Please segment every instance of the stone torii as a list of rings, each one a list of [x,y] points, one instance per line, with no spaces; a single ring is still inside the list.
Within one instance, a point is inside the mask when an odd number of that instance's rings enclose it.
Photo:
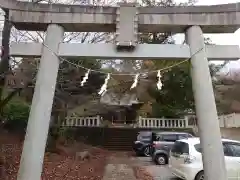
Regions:
[[[227,46],[209,45],[205,46],[203,37],[203,33],[233,33],[240,27],[240,10],[238,6],[240,3],[223,5],[188,7],[139,7],[131,3],[123,3],[116,7],[110,7],[69,5],[51,4],[53,5],[31,3],[27,2],[20,2],[12,0],[0,0],[0,8],[10,9],[9,14],[10,20],[18,30],[46,31],[47,35],[44,44],[38,43],[14,43],[10,50],[11,56],[41,57],[40,66],[37,76],[37,79],[26,133],[18,176],[18,180],[40,180],[45,149],[57,76],[60,61],[58,57],[83,57],[106,58],[137,59],[182,60],[187,58],[191,58],[191,70],[193,89],[196,106],[202,149],[203,147],[203,162],[205,175],[205,179],[210,180],[227,180],[218,118],[210,73],[208,65],[208,60],[238,60],[240,56],[239,46]],[[117,35],[116,42],[112,44],[68,44],[62,43],[64,32],[116,32]],[[188,45],[176,45],[138,44],[138,32],[162,32],[185,33]]]

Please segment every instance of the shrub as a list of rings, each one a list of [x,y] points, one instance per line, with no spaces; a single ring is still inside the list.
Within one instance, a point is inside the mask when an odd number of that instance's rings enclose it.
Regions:
[[[6,129],[17,130],[23,130],[25,131],[27,124],[30,108],[31,107],[27,104],[23,102],[19,101],[11,101],[3,108],[2,115],[3,120],[4,118],[5,123],[4,127],[8,128]]]

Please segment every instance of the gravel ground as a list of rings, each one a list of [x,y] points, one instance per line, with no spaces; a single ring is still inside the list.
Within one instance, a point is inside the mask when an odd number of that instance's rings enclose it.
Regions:
[[[149,159],[146,159],[146,158],[142,160],[138,158],[128,154],[126,154],[122,156],[112,156],[108,158],[108,164],[105,169],[105,174],[103,180],[153,180],[152,176],[146,170],[146,169],[141,167],[142,164],[148,165],[152,163],[149,161],[145,161]]]
[[[136,179],[141,180],[153,180],[153,178],[149,172],[147,172],[145,168],[139,167],[135,166],[137,167],[133,167],[133,168],[135,175]]]
[[[125,179],[132,180],[136,180],[134,179],[141,180],[178,180],[177,178],[172,175],[168,167],[169,166],[161,166],[155,165],[149,157],[129,157],[125,156],[119,157],[114,156],[109,158],[109,163],[106,168],[105,171],[105,175],[103,179],[104,180],[127,180]]]
[[[147,157],[136,157],[135,159],[135,163],[142,168],[144,168],[146,172],[147,172],[151,175],[153,180],[179,180],[179,179],[173,176],[169,169],[167,165],[165,166],[160,166],[156,165],[152,162],[151,158]]]
[[[151,174],[153,178],[153,180],[178,180],[178,178],[177,178],[171,174],[171,173],[167,166],[160,166],[153,165],[145,167],[147,172],[149,172],[149,174]]]
[[[126,164],[108,164],[105,169],[105,176],[104,174],[103,180],[136,180],[136,178],[134,174],[134,172],[131,166],[130,166]]]

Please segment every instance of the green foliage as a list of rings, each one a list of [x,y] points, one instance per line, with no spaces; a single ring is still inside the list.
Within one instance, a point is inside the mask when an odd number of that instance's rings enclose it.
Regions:
[[[194,102],[192,88],[192,84],[191,80],[189,64],[186,63],[186,64],[176,67],[167,72],[164,73],[163,76],[162,80],[163,86],[162,90],[157,90],[155,86],[149,88],[149,93],[154,99],[155,97],[155,103],[153,103],[153,107],[152,116],[157,117],[162,117],[160,116],[169,117],[175,117],[182,116],[185,111],[188,110],[192,110],[194,107]]]
[[[10,129],[14,129],[23,130],[26,128],[28,117],[30,109],[29,105],[19,100],[20,101],[13,101],[15,100],[11,101],[3,108],[2,117],[6,122],[5,121],[5,126]]]
[[[73,99],[69,98],[69,93],[73,95],[84,95],[82,94],[90,95],[94,93],[96,93],[96,89],[100,89],[105,77],[104,74],[100,74],[92,71],[90,72],[89,77],[87,81],[82,88],[81,83],[81,82],[84,77],[87,70],[87,69],[80,68],[83,67],[91,69],[96,70],[100,69],[102,65],[100,60],[93,59],[89,58],[84,58],[80,59],[72,58],[72,59],[65,61],[63,61],[60,65],[60,69],[58,75],[58,81],[57,86],[56,86],[59,91],[59,89],[63,90],[59,96],[59,92],[55,95],[62,97],[61,98],[65,97],[63,101],[70,101]],[[73,98],[76,99],[76,97]]]
[[[192,88],[192,83],[190,71],[190,63],[186,63],[179,66],[173,68],[169,71],[164,73],[162,79],[163,87],[161,91],[157,90],[155,86],[149,89],[149,93],[155,100],[154,104],[153,102],[152,115],[154,117],[162,117],[160,116],[169,117],[181,117],[188,111],[194,112],[194,100]],[[220,65],[211,64],[209,65],[210,71],[211,76],[213,77],[228,63],[226,62]],[[213,80],[213,85],[215,88],[215,83]]]

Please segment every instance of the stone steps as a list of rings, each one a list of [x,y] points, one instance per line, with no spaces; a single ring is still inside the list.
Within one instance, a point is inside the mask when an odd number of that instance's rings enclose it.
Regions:
[[[131,151],[132,149],[133,142],[136,138],[136,133],[128,130],[127,131],[124,129],[113,129],[110,131],[106,132],[105,136],[105,140],[103,146],[107,149],[112,150],[116,150]]]

